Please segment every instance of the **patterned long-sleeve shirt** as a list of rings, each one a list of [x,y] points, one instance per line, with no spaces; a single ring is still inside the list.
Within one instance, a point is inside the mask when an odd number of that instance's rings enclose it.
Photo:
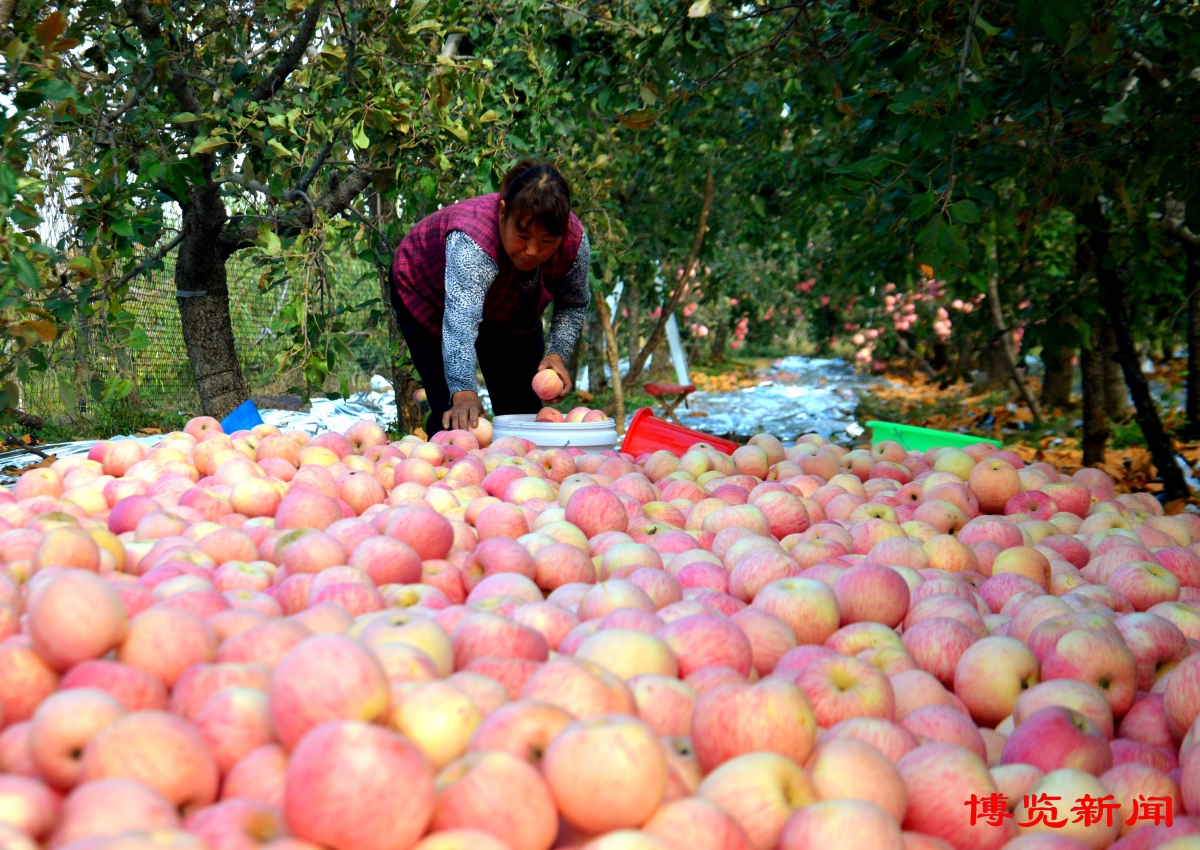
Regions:
[[[497,265],[474,240],[461,231],[451,231],[446,238],[445,301],[442,342],[446,378],[450,392],[477,391],[475,344],[483,313],[484,298],[500,272]],[[560,282],[555,298],[547,352],[559,354],[564,361],[568,360],[577,342],[590,300],[589,276],[590,260],[590,245],[585,231],[574,263]],[[519,280],[519,286],[539,286],[538,271],[534,270]]]

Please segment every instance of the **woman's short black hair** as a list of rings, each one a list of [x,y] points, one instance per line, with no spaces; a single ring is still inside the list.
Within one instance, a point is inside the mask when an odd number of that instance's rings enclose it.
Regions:
[[[519,228],[526,228],[532,222],[538,223],[554,236],[560,236],[566,234],[571,208],[571,196],[569,184],[555,167],[547,163],[529,159],[516,163],[504,176],[499,193],[505,204],[505,218],[513,217]]]

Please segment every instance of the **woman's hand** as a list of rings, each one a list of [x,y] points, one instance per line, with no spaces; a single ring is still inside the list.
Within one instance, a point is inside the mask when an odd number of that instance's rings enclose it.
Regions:
[[[472,391],[461,391],[453,394],[451,409],[444,413],[442,423],[444,428],[464,430],[476,427],[484,411],[481,402],[477,393]]]
[[[548,369],[554,370],[562,382],[564,387],[563,392],[556,398],[547,401],[546,404],[555,404],[560,402],[572,391],[572,382],[568,371],[560,356],[554,352],[544,358],[538,365],[537,371]]]

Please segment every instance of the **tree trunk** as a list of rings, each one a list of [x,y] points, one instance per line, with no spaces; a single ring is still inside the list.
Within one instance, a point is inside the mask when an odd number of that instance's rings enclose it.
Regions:
[[[210,184],[197,188],[182,209],[182,240],[179,245],[175,269],[175,281],[183,336],[204,415],[222,419],[250,397],[236,353],[229,306],[226,264],[229,255],[218,248],[218,241],[226,222],[227,214],[217,186]]]
[[[1086,347],[1081,350],[1080,358],[1083,391],[1082,402],[1083,426],[1083,465],[1092,466],[1103,462],[1110,434],[1110,425],[1104,410],[1105,404],[1104,370],[1098,347]]]
[[[627,321],[628,345],[628,351],[632,353],[640,350],[641,346],[640,330],[641,326],[640,301],[640,293],[636,281],[632,279],[627,279],[625,284],[627,309],[628,315]]]
[[[1168,497],[1173,500],[1189,498],[1190,491],[1177,460],[1174,445],[1164,429],[1149,389],[1132,336],[1124,283],[1108,256],[1110,237],[1105,219],[1097,202],[1092,202],[1083,209],[1083,222],[1089,229],[1089,242],[1094,257],[1099,290],[1115,336],[1117,355],[1136,409],[1136,416]]]
[[[1045,408],[1065,410],[1071,406],[1071,393],[1073,378],[1073,367],[1071,362],[1075,355],[1075,350],[1063,345],[1047,345],[1043,352],[1042,358],[1045,371],[1041,395],[1041,403]]]
[[[596,299],[599,323],[607,343],[607,355],[611,376],[611,383],[613,390],[613,407],[617,433],[621,437],[625,432],[625,415],[623,387],[619,370],[619,350],[615,332],[606,302],[601,298]]]
[[[988,250],[989,267],[988,282],[988,299],[994,328],[999,339],[1002,354],[1012,380],[1030,411],[1035,422],[1045,421],[1040,405],[1032,393],[1018,365],[1017,354],[1014,350],[1011,333],[1005,321],[999,291],[999,270],[995,220],[993,219],[991,237]]]
[[[1187,265],[1185,273],[1185,291],[1186,295],[1188,356],[1186,414],[1186,438],[1190,440],[1200,440],[1200,244],[1185,243],[1184,247]]]
[[[1100,329],[1101,333],[1100,343],[1104,369],[1105,407],[1106,414],[1111,421],[1120,422],[1129,418],[1129,393],[1118,357],[1118,349],[1112,323],[1106,317]],[[1140,358],[1138,358],[1140,372]]]
[[[643,348],[634,356],[631,348],[629,370],[622,382],[623,389],[627,391],[635,385],[640,377],[646,361],[655,351],[665,335],[665,328],[669,317],[678,306],[691,281],[691,275],[697,264],[707,228],[707,221],[712,206],[714,194],[714,179],[711,169],[707,173],[704,198],[698,219],[696,231],[691,249],[673,293],[667,298],[662,306],[662,311]]]
[[[711,355],[711,361],[714,363],[721,363],[725,361],[726,348],[728,335],[728,317],[724,317],[717,322],[712,330]]]
[[[594,396],[605,392],[608,387],[608,381],[606,375],[606,357],[605,353],[606,345],[605,334],[602,320],[599,315],[599,308],[598,301],[604,296],[598,293],[593,299],[593,311],[588,312],[588,342],[587,361],[589,376],[589,390]]]
[[[1010,385],[1009,380],[1008,367],[999,340],[989,338],[982,353],[981,370],[986,373],[986,377],[982,383],[980,389],[987,392],[992,392],[1008,390]]]

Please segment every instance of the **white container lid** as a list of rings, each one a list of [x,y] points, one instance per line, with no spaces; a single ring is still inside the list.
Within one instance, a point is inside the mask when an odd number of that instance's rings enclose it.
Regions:
[[[568,447],[591,451],[611,450],[619,444],[614,419],[610,418],[597,422],[578,423],[556,422],[536,422],[536,414],[511,414],[495,416],[492,420],[495,438],[506,436],[517,437],[528,440],[543,448],[558,447]]]

